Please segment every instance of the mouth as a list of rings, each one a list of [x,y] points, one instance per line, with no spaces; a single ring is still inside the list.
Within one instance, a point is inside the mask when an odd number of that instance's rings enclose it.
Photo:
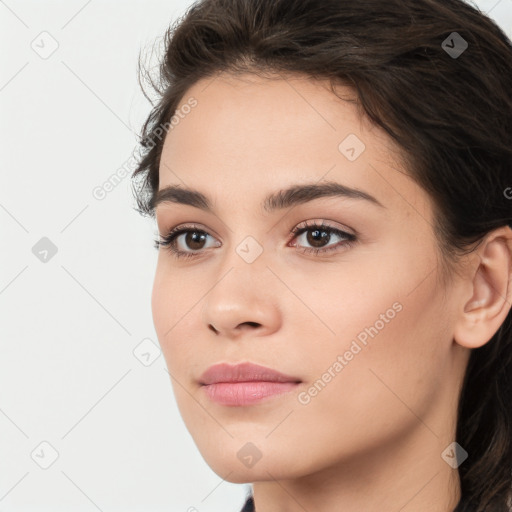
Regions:
[[[259,403],[264,400],[284,394],[293,390],[302,382],[299,378],[282,373],[276,370],[249,362],[233,365],[222,363],[211,366],[203,373],[200,379],[201,388],[209,399],[220,404],[230,406],[241,406]]]

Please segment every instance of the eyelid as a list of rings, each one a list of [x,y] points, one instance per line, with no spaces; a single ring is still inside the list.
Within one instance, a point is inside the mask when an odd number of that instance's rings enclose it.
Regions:
[[[199,224],[193,223],[183,223],[185,224],[180,224],[166,231],[165,230],[163,235],[159,233],[159,240],[155,240],[155,244],[157,248],[161,245],[164,246],[169,246],[171,252],[175,252],[171,248],[176,241],[179,236],[188,232],[200,232],[205,234],[210,237],[215,238],[210,232],[210,230],[206,229]],[[175,251],[178,252],[185,252],[183,251]],[[200,251],[204,253],[204,250]]]
[[[159,224],[158,231],[161,236],[168,236],[172,232],[183,230],[192,230],[203,231],[218,238],[221,236],[212,228],[206,228],[202,223],[198,222],[190,221],[192,222],[185,222],[176,224],[175,226],[167,229],[163,221],[161,229]]]
[[[349,236],[359,237],[359,233],[355,230],[331,220],[324,218],[313,218],[301,222],[295,225],[290,232],[296,234],[298,231],[310,229],[314,227],[321,227],[329,229],[335,231],[340,231],[344,233]],[[336,225],[328,224],[331,222],[335,223]]]

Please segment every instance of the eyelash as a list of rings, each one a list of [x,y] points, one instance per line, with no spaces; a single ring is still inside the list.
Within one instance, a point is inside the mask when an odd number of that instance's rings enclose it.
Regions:
[[[308,224],[306,220],[305,225],[300,227],[296,226],[289,232],[295,238],[306,232],[314,229],[324,231],[346,239],[333,246],[325,248],[303,248],[298,250],[303,253],[315,253],[313,254],[325,253],[334,250],[341,246],[349,248],[357,241],[356,236],[325,224],[323,222],[320,224],[316,223]],[[187,258],[200,256],[203,251],[189,252],[177,250],[175,247],[175,241],[178,236],[184,233],[193,232],[209,235],[207,232],[196,225],[192,224],[177,227],[172,229],[164,236],[160,235],[160,239],[155,239],[154,243],[155,248],[166,247],[171,254],[176,258]]]

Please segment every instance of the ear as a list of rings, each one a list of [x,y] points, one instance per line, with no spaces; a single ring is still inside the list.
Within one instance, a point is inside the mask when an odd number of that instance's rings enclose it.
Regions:
[[[471,270],[468,275],[468,285],[461,297],[460,314],[455,326],[454,337],[456,343],[467,348],[477,348],[486,344],[494,335],[505,320],[512,306],[512,228],[504,226],[487,235],[473,255],[475,263],[470,266]]]

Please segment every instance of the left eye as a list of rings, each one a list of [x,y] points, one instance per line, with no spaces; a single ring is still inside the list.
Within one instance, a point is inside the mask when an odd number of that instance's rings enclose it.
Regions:
[[[295,238],[299,239],[303,237],[302,242],[310,245],[313,247],[303,247],[299,243],[300,251],[306,253],[312,252],[316,254],[336,250],[341,246],[350,247],[356,240],[356,236],[333,227],[323,224],[314,224],[308,225],[301,227],[295,227],[290,232]],[[204,244],[210,235],[196,225],[191,226],[184,226],[172,229],[167,235],[161,236],[160,240],[155,240],[155,246],[157,249],[162,246],[168,247],[169,251],[177,258],[199,256],[205,248]],[[327,245],[331,241],[332,235],[341,239],[337,244],[331,246]],[[180,238],[185,245],[185,250],[179,248]],[[219,247],[221,243],[217,242],[209,247]],[[297,247],[297,242],[290,246]],[[187,246],[192,252],[187,251]]]
[[[333,227],[328,226],[321,224],[323,225],[313,225],[302,228],[294,229],[292,232],[298,240],[308,244],[313,247],[307,247],[301,250],[304,252],[324,252],[334,250],[341,245],[349,245],[355,241],[355,236]],[[342,241],[330,246],[328,244],[334,236]]]

